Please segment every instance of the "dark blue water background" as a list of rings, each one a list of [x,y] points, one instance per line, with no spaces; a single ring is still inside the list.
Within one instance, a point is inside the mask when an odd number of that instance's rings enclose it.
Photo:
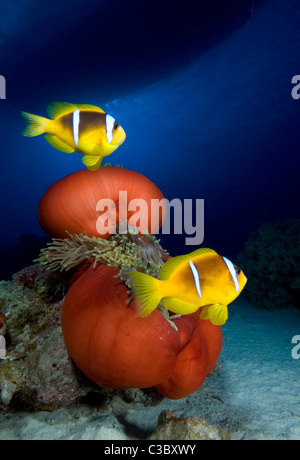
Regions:
[[[1,168],[0,186],[1,206],[0,251],[2,277],[6,277],[25,264],[29,264],[46,236],[38,223],[37,208],[40,198],[49,186],[62,177],[83,167],[79,152],[69,155],[54,149],[41,136],[31,139],[22,137],[23,121],[19,110],[45,115],[47,103],[57,100],[98,105],[115,117],[127,132],[127,140],[108,160],[145,174],[160,187],[167,199],[205,199],[205,233],[204,244],[233,259],[243,247],[250,232],[258,228],[262,222],[299,217],[299,175],[300,101],[292,98],[292,77],[300,73],[300,4],[297,0],[235,1],[123,1],[119,0],[50,2],[38,0],[13,2],[2,0],[0,7],[0,74],[6,77],[6,99],[0,100]],[[163,245],[175,255],[195,249],[185,246],[185,235],[162,235]]]

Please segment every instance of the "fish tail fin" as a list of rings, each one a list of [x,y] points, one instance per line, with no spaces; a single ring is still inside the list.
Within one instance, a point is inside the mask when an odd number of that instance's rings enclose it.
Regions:
[[[127,273],[130,281],[130,285],[136,301],[138,316],[145,317],[151,314],[157,307],[161,299],[160,289],[160,281],[153,277],[149,275],[139,272],[134,271]]]
[[[37,136],[46,132],[47,119],[43,117],[25,112],[22,111],[21,114],[24,118],[27,124],[27,125],[23,131],[22,134],[27,137],[32,137]]]

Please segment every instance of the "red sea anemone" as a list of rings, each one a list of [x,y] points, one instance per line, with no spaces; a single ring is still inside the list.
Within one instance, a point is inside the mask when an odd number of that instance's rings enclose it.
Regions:
[[[222,343],[221,328],[213,325],[208,321],[198,320],[199,312],[174,320],[178,331],[163,317],[160,311],[156,310],[148,317],[142,319],[136,315],[134,301],[127,306],[125,302],[128,298],[127,287],[119,278],[115,278],[118,269],[99,264],[95,269],[91,266],[73,285],[66,296],[62,311],[62,326],[65,342],[70,355],[79,368],[92,380],[104,388],[132,387],[141,388],[155,386],[164,396],[174,399],[182,398],[198,389],[214,365],[220,352]]]
[[[156,386],[156,389],[165,396],[171,399],[179,399],[184,397],[197,390],[203,383],[206,377],[213,368],[221,351],[222,343],[222,334],[220,326],[214,326],[209,320],[198,320],[199,312],[196,312],[196,322],[186,343],[182,347],[176,359],[175,365],[168,379]],[[184,320],[190,322],[191,318],[182,317],[175,322],[180,332]],[[195,320],[195,314],[186,316],[193,317],[192,324]]]
[[[70,282],[71,286],[66,296],[62,310],[62,328],[66,346],[71,357],[80,369],[92,380],[102,387],[111,388],[131,387],[142,388],[155,386],[160,393],[169,398],[176,399],[184,397],[197,390],[213,367],[220,353],[222,342],[221,328],[213,325],[207,320],[199,320],[199,311],[173,320],[176,328],[157,309],[146,318],[137,317],[134,299],[127,306],[128,294],[126,284],[117,276],[120,269],[98,263],[95,268],[89,259],[80,266]],[[77,235],[86,232],[89,237],[99,236],[107,238],[115,231],[117,225],[126,220],[131,224],[139,227],[140,234],[146,229],[153,234],[157,232],[163,221],[165,209],[162,193],[151,181],[139,173],[118,167],[105,167],[93,172],[86,170],[76,172],[58,181],[43,196],[39,205],[38,214],[41,225],[52,236],[58,238],[66,238],[66,231]],[[163,204],[162,209],[152,206],[153,202]],[[130,246],[136,255],[137,247]],[[121,202],[125,194],[127,203]],[[161,250],[154,245],[151,250]],[[99,235],[99,225],[103,234]],[[117,260],[116,267],[121,263]]]
[[[162,193],[154,183],[140,173],[119,167],[101,167],[97,171],[81,170],[71,174],[58,181],[49,188],[43,196],[39,204],[38,211],[39,222],[45,231],[54,238],[67,238],[66,231],[73,234],[88,233],[86,235],[106,238],[115,231],[116,226],[122,221],[126,221],[130,224],[138,227],[140,233],[147,230],[152,234],[157,233],[163,221],[165,213],[165,206]]]

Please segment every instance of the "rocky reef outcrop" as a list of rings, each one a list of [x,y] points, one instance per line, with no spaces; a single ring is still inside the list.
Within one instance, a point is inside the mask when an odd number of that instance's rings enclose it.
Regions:
[[[238,256],[237,261],[238,265],[242,268],[246,275],[248,280],[244,293],[255,306],[269,309],[293,306],[300,307],[300,219],[277,221],[273,223],[265,223],[256,231],[252,233],[246,243],[244,251]]]
[[[72,361],[65,346],[61,328],[61,311],[63,300],[64,284],[65,280],[52,279],[53,274],[45,275],[40,265],[36,264],[28,267],[15,274],[12,281],[0,281],[0,310],[1,328],[5,343],[5,357],[0,355],[0,412],[12,409],[26,408],[32,410],[45,410],[52,411],[69,405],[83,397],[94,395],[101,399],[103,404],[107,404],[112,397],[128,402],[133,401],[144,405],[155,404],[163,398],[153,389],[146,390],[132,389],[112,390],[102,389],[85,377]],[[50,300],[45,291],[45,276],[49,276],[47,283],[53,283],[58,290],[55,294],[54,299]]]
[[[6,342],[5,359],[0,360],[0,408],[4,409],[11,405],[21,405],[26,407],[38,409],[53,410],[68,404],[86,394],[91,387],[91,383],[84,379],[77,370],[69,357],[65,347],[60,327],[60,315],[62,300],[51,302],[47,301],[39,292],[39,285],[36,280],[40,273],[39,264],[24,269],[13,276],[13,281],[0,281],[1,314],[5,318],[6,328],[4,337]]]

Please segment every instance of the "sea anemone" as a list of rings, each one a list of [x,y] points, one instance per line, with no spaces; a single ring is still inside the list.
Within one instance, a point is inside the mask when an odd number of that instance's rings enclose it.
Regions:
[[[148,230],[150,234],[156,234],[164,221],[166,209],[163,194],[154,183],[140,173],[119,167],[101,167],[97,171],[81,170],[71,174],[58,181],[47,190],[39,203],[38,212],[39,221],[44,230],[53,237],[62,238],[66,237],[66,231],[72,234],[78,234],[85,233],[89,236],[107,238],[116,232],[116,227],[120,225],[121,221],[138,228],[140,234]]]
[[[130,286],[126,274],[128,269],[132,269],[144,272],[152,276],[158,276],[160,268],[163,264],[170,256],[161,246],[157,238],[147,233],[140,237],[136,232],[129,231],[123,235],[118,234],[113,235],[107,240],[96,237],[90,237],[86,234],[76,235],[68,234],[68,238],[61,239],[55,238],[44,248],[40,251],[39,258],[34,261],[39,263],[42,270],[37,280],[40,294],[45,294],[49,299],[56,298],[59,293],[65,294],[68,286],[73,284],[85,271],[91,263],[94,268],[100,263],[121,269],[118,276]],[[161,309],[168,318],[167,311],[161,304]]]
[[[164,219],[165,205],[162,193],[151,181],[138,173],[117,167],[105,167],[93,172],[85,170],[72,174],[54,184],[42,197],[38,212],[41,225],[54,239],[41,253],[38,261],[45,271],[52,273],[72,273],[67,279],[69,288],[62,309],[62,329],[67,350],[78,367],[92,380],[102,387],[113,388],[145,388],[155,386],[160,393],[170,398],[182,398],[195,391],[202,383],[214,365],[221,350],[222,339],[221,328],[213,325],[208,320],[199,320],[199,311],[191,315],[174,315],[161,305],[148,317],[142,318],[137,315],[135,301],[130,291],[130,284],[126,274],[129,270],[137,270],[158,278],[160,269],[169,256],[161,247],[158,240],[153,236],[159,229]],[[99,200],[105,200],[107,210],[99,214]],[[120,200],[120,192],[126,192],[126,207]],[[99,232],[99,219],[103,230]]]
[[[137,317],[134,299],[128,304],[128,294],[126,285],[117,277],[118,269],[99,264],[95,268],[91,266],[69,289],[62,308],[62,328],[65,341],[70,356],[81,370],[92,380],[103,387],[112,388],[130,387],[143,388],[154,386],[165,396],[175,399],[184,397],[198,389],[214,365],[220,352],[222,339],[220,327],[214,326],[208,321],[198,319],[199,313],[174,319],[175,329],[157,309],[146,318]]]
[[[87,234],[73,235],[67,232],[69,238],[53,238],[46,248],[42,249],[39,258],[35,260],[47,271],[67,271],[77,266],[87,259],[92,259],[94,268],[98,262],[110,266],[121,268],[125,265],[133,266],[137,268],[141,267],[146,272],[152,272],[156,275],[164,261],[168,257],[168,253],[160,246],[159,241],[153,236],[146,232],[142,237],[129,231],[125,234],[121,235],[117,233],[113,235],[107,241],[98,237],[89,237]]]
[[[160,393],[167,397],[175,399],[184,397],[198,389],[214,365],[220,353],[222,341],[221,328],[214,326],[208,321],[199,319],[199,312],[181,317],[168,312],[161,304],[148,318],[137,317],[135,302],[129,290],[130,286],[126,277],[127,269],[141,271],[157,277],[161,267],[169,256],[155,237],[148,234],[141,236],[129,232],[125,235],[115,234],[107,240],[85,235],[71,235],[64,239],[56,239],[41,251],[39,261],[44,270],[50,273],[72,272],[72,276],[68,279],[69,289],[64,302],[62,312],[62,328],[65,341],[69,354],[80,369],[92,380],[103,387],[114,388],[128,387],[143,388],[155,386]]]

